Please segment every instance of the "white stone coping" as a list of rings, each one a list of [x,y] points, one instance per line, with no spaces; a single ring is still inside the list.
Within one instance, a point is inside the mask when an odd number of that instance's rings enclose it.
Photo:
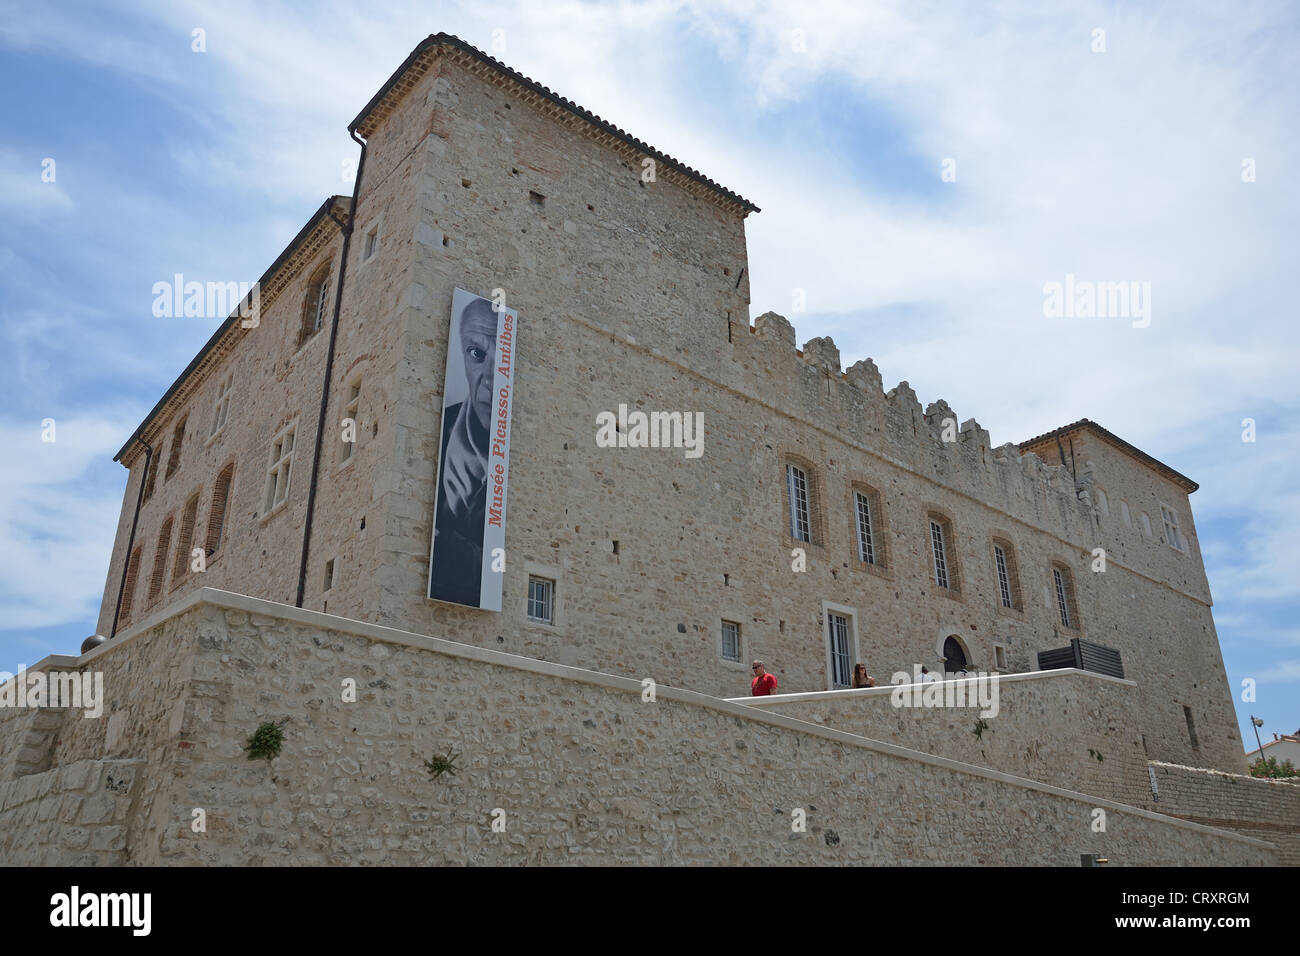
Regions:
[[[279,619],[392,644],[556,678],[564,679],[640,696],[643,690],[642,681],[535,659],[336,616],[212,588],[203,587],[158,611],[121,635],[75,659],[81,668],[129,643],[166,620],[203,605]],[[1269,842],[1050,785],[1009,774],[867,738],[729,700],[662,684],[655,684],[656,703],[666,700],[686,703],[748,721],[774,726],[842,744],[1050,795],[1134,817],[1264,849],[1277,850]],[[879,693],[883,688],[868,688]]]
[[[1158,769],[1165,769],[1228,778],[1234,783],[1238,780],[1269,784],[1281,784],[1293,787],[1300,787],[1300,777],[1282,778],[1255,777],[1248,774],[1233,773],[1212,768],[1197,767],[1160,761],[1150,760],[1149,764]]]
[[[760,696],[726,698],[728,702],[759,708],[786,703],[825,700],[839,700],[848,697],[869,697],[890,695],[898,687],[923,687],[927,685],[913,683],[896,685],[883,683],[871,688],[844,689]],[[1138,686],[1135,681],[1075,668],[1062,668],[1039,671],[996,675],[999,686],[1003,684],[1068,676],[1078,676],[1130,687]],[[965,682],[972,683],[994,675],[969,676],[935,681],[940,684]]]

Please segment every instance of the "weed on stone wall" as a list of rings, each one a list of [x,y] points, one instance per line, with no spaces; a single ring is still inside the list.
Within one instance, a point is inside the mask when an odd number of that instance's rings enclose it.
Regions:
[[[452,776],[456,775],[457,769],[454,765],[454,761],[460,754],[454,754],[450,748],[446,755],[435,754],[431,760],[424,761],[425,766],[431,777],[434,781],[446,773]]]
[[[288,718],[278,723],[268,721],[262,722],[243,746],[250,760],[262,759],[271,760],[279,755],[283,744],[284,734],[282,729]]]

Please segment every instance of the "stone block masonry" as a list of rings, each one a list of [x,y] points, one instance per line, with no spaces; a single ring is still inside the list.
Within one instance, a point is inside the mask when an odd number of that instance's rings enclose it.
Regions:
[[[1135,683],[1070,668],[998,677],[998,711],[976,732],[980,708],[893,707],[894,688],[886,686],[861,690],[740,698],[736,702],[871,738],[1044,782],[1052,785],[1137,806],[1149,805],[1147,763],[1136,722],[1138,697]]]
[[[65,722],[53,745],[49,771],[6,783],[20,812],[53,780],[74,789],[81,767],[105,764],[105,752],[134,755],[135,776],[121,853],[131,863],[194,865],[326,864],[362,865],[621,863],[632,864],[1021,864],[1077,866],[1082,853],[1103,854],[1117,865],[1204,862],[1232,865],[1273,862],[1269,843],[660,684],[651,702],[641,681],[510,655],[203,588],[79,661],[105,673],[106,718]],[[67,863],[84,851],[37,837],[27,817],[3,830],[5,859],[18,863]],[[273,761],[250,761],[241,747],[260,722],[286,720],[283,752]],[[455,771],[431,780],[424,761],[451,753]],[[13,713],[0,714],[0,746],[10,743]],[[206,833],[190,827],[196,807],[206,811]],[[1106,812],[1106,832],[1091,829],[1098,807]],[[345,681],[355,681],[356,701],[344,701]],[[805,830],[791,828],[798,811],[807,816]],[[102,822],[119,826],[116,803]]]
[[[127,827],[143,761],[88,758],[39,773],[0,780],[0,866],[58,865],[63,866],[116,866],[127,862]]]
[[[302,602],[308,608],[520,655],[728,697],[747,690],[747,659],[763,657],[786,691],[825,691],[832,686],[827,606],[850,622],[848,656],[879,674],[939,663],[950,640],[977,670],[1030,671],[1037,653],[1080,637],[1117,648],[1137,689],[1136,727],[1149,757],[1240,773],[1245,767],[1188,496],[1196,484],[1083,426],[1030,444],[992,446],[988,432],[940,399],[923,405],[906,381],[886,390],[870,358],[847,367],[829,337],[800,340],[788,319],[766,311],[751,323],[744,220],[754,206],[661,158],[657,180],[640,178],[652,147],[634,143],[456,39],[428,40],[358,120],[367,151],[354,207],[341,196],[325,203],[272,269],[259,328],[225,336],[181,379],[122,452],[128,478],[99,628],[108,634],[124,579],[127,629],[205,586],[288,603],[296,599],[329,331],[303,322],[345,272]],[[503,610],[497,614],[426,600],[450,306],[456,287],[488,295],[498,287],[521,316],[513,356],[516,394]],[[622,405],[633,411],[680,410],[705,423],[699,458],[626,447],[600,448],[597,417]],[[810,540],[792,538],[786,466],[805,471]],[[553,619],[534,621],[526,611],[530,577],[553,583]],[[1165,509],[1183,531],[1165,542],[1140,519]],[[859,496],[871,503],[873,558],[862,558]],[[936,578],[931,519],[946,528],[944,582]],[[35,727],[22,766],[38,770],[43,730]],[[341,225],[352,213],[357,231],[344,264]],[[1055,570],[1065,573],[1067,621],[1053,592]],[[128,549],[138,489],[152,487]],[[723,654],[723,622],[734,629],[740,653]],[[144,441],[154,447],[154,478],[144,482]],[[184,559],[195,546],[207,549],[202,574]],[[357,424],[355,444],[339,437],[345,416]],[[1001,598],[997,549],[1008,571],[1007,599]],[[1110,555],[1104,574],[1091,570],[1096,548]],[[123,573],[128,550],[137,555],[134,576]]]
[[[1300,781],[1264,779],[1152,761],[1151,768],[1156,784],[1156,797],[1145,804],[1162,813],[1274,842],[1278,849],[1277,862],[1282,865],[1300,866]]]

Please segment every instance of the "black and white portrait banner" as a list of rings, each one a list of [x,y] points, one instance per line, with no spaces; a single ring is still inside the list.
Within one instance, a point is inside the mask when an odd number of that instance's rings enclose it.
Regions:
[[[504,575],[506,510],[509,479],[509,448],[513,390],[513,364],[518,312],[458,288],[454,293],[447,353],[428,595],[430,599],[500,612]]]

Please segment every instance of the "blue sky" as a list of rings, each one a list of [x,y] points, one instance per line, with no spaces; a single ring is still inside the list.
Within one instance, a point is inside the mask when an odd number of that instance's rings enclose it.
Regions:
[[[10,450],[0,470],[0,671],[75,648],[93,630],[126,475],[110,458],[215,327],[215,320],[153,318],[151,285],[175,274],[219,281],[256,279],[328,194],[349,192],[356,151],[345,126],[425,34],[451,31],[758,203],[747,227],[754,315],[772,309],[794,321],[800,340],[831,333],[848,363],[872,356],[889,387],[906,378],[925,404],[940,398],[991,430],[994,443],[1018,441],[1086,415],[1200,482],[1192,498],[1230,684],[1254,678],[1259,701],[1236,705],[1249,746],[1248,712],[1264,717],[1266,733],[1300,728],[1300,500],[1295,471],[1300,440],[1300,338],[1294,317],[1300,189],[1288,162],[1300,153],[1300,14],[1289,4],[999,4],[991,10],[958,3],[472,3],[258,4],[0,3],[0,333],[9,371],[0,383],[0,432]],[[1044,318],[1041,287],[1065,277],[1152,282],[1152,323]],[[1241,419],[1257,421],[1257,442],[1241,442]],[[57,442],[40,441],[45,418],[56,420]],[[939,178],[946,158],[956,160],[956,181]],[[1245,158],[1255,160],[1256,182],[1241,181]],[[55,182],[41,182],[44,159],[55,160]],[[794,290],[805,291],[807,311],[794,312]],[[204,30],[205,52],[192,50],[194,29]],[[1105,30],[1105,52],[1094,52],[1094,30]]]

